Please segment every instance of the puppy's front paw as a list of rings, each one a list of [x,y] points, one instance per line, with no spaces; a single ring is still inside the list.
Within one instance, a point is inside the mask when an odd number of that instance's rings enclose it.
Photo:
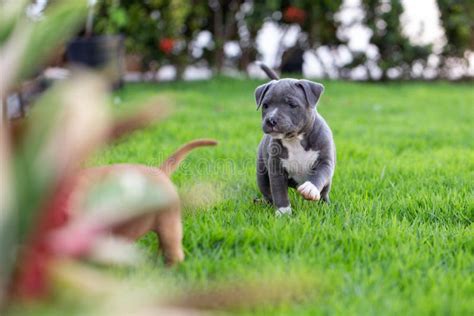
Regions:
[[[297,188],[297,191],[307,200],[319,200],[320,198],[320,193],[316,186],[309,181],[307,181],[301,185]]]
[[[291,205],[287,207],[282,207],[277,209],[275,213],[276,216],[279,217],[286,215],[291,215],[292,213]]]

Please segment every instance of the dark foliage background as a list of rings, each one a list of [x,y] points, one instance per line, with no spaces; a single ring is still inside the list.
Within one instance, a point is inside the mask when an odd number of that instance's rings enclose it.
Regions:
[[[351,70],[357,67],[366,67],[368,75],[366,79],[377,80],[421,78],[413,72],[414,65],[426,67],[429,56],[436,56],[437,61],[434,78],[449,78],[449,70],[456,66],[464,70],[465,78],[469,66],[466,52],[474,50],[474,0],[437,0],[440,16],[440,23],[445,33],[445,43],[441,52],[434,52],[432,45],[418,45],[411,42],[403,32],[400,17],[405,12],[400,0],[361,0],[361,21],[372,33],[370,41],[377,48],[377,56],[369,58],[364,52],[351,52],[347,45],[348,39],[340,35],[341,23],[337,16],[343,5],[343,0],[299,0],[295,1],[281,0],[147,0],[99,0],[95,9],[96,15],[94,27],[97,34],[125,34],[128,56],[139,70],[154,70],[166,64],[175,65],[179,79],[187,65],[205,65],[218,74],[227,67],[246,72],[250,63],[260,58],[261,54],[256,44],[256,38],[264,23],[268,21],[276,23],[284,35],[292,26],[298,26],[300,30],[295,45],[287,47],[281,37],[275,65],[284,71],[300,71],[301,65],[304,52],[312,51],[325,46],[336,58],[342,48],[349,50],[351,55],[350,61],[330,65],[336,72],[336,78],[351,79]],[[228,56],[223,47],[229,42],[236,43],[239,48],[238,56]],[[204,31],[210,39],[204,47],[196,45],[196,39]],[[322,77],[329,77],[329,71],[320,59],[323,70]],[[370,71],[370,67],[379,69],[375,75]],[[390,70],[397,75],[389,76]]]

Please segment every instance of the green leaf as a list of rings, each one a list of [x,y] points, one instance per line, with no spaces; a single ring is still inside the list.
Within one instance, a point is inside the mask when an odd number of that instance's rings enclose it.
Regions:
[[[46,10],[44,18],[37,22],[32,22],[23,20],[18,22],[17,25],[24,23],[33,29],[29,36],[28,43],[24,51],[25,55],[22,61],[20,70],[17,78],[20,80],[29,76],[35,72],[41,64],[45,62],[56,50],[58,46],[65,43],[77,30],[80,25],[84,22],[87,11],[86,1],[61,1],[54,4]]]

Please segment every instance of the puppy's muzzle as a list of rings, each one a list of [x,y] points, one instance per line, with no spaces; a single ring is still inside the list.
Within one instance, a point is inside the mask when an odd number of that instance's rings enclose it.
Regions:
[[[272,117],[268,118],[265,119],[265,124],[270,127],[273,128],[277,125],[277,121]]]
[[[268,133],[277,132],[278,128],[278,123],[276,119],[272,117],[267,117],[269,118],[264,119],[262,126],[264,133]]]

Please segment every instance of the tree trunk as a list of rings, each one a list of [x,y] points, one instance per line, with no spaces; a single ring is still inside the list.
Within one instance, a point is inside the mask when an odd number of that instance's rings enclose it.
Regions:
[[[210,0],[209,4],[214,13],[214,17],[213,22],[215,47],[214,54],[214,71],[216,74],[220,74],[222,70],[224,54],[224,31],[223,10],[221,5],[218,0]]]
[[[215,44],[214,65],[215,73],[220,74],[222,70],[224,63],[225,59],[224,46],[227,41],[234,35],[235,31],[235,16],[240,7],[241,0],[235,0],[231,1],[225,9],[219,0],[210,0],[209,4],[214,13],[214,36]],[[225,10],[227,13],[223,14]]]

